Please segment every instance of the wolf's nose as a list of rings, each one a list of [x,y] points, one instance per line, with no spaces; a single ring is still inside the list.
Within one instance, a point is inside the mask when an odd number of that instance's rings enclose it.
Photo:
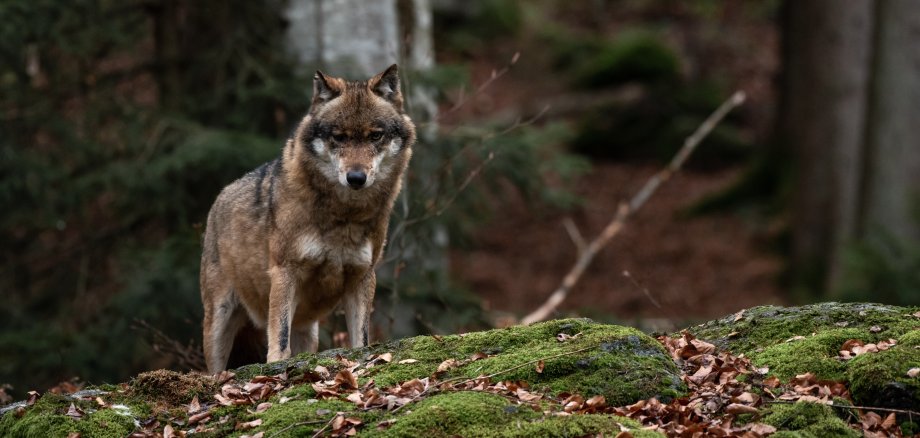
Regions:
[[[356,189],[363,187],[365,183],[367,178],[366,174],[362,171],[348,171],[346,175],[346,180],[351,188]]]

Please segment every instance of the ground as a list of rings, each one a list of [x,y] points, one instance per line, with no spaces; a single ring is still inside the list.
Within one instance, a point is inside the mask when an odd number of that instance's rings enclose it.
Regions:
[[[781,259],[766,248],[765,226],[738,213],[721,213],[698,217],[685,217],[680,214],[702,199],[730,186],[738,175],[737,169],[713,173],[684,171],[660,189],[598,256],[561,308],[561,312],[596,317],[611,315],[615,320],[656,330],[671,330],[688,321],[712,318],[752,306],[766,304],[787,304],[787,300],[780,292],[777,280],[781,267]],[[577,194],[584,198],[584,206],[571,213],[546,213],[529,209],[521,199],[510,202],[475,235],[476,245],[472,250],[451,252],[452,268],[458,278],[485,300],[490,309],[522,315],[532,310],[556,288],[575,259],[576,250],[561,221],[570,216],[587,239],[596,235],[614,215],[618,202],[628,199],[658,167],[624,164],[600,163],[578,184]]]
[[[99,437],[144,436],[264,436],[562,436],[681,436],[691,432],[794,437],[833,436],[901,436],[920,430],[912,417],[920,406],[920,309],[871,304],[826,303],[794,308],[758,306],[656,340],[633,328],[597,323],[587,319],[568,319],[448,336],[420,336],[354,350],[330,350],[317,355],[305,354],[279,363],[251,365],[215,376],[159,371],[145,373],[122,385],[104,385],[69,395],[46,393],[0,409],[0,435],[14,437],[61,436]],[[864,346],[879,345],[874,351],[852,350],[856,357],[838,358],[857,340]]]

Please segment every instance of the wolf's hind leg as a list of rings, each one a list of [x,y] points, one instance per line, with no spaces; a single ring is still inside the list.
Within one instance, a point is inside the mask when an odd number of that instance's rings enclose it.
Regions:
[[[304,325],[300,326],[294,329],[291,334],[292,338],[292,342],[291,347],[293,356],[304,352],[309,352],[313,353],[317,352],[318,342],[318,321],[314,321]]]
[[[231,288],[222,298],[220,302],[214,303],[207,303],[203,325],[203,345],[208,372],[217,373],[225,369],[233,344],[234,339],[237,333],[247,321],[247,316],[244,310],[239,304],[234,293]]]

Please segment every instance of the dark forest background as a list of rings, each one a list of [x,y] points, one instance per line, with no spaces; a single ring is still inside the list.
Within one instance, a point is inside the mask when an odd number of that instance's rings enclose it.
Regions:
[[[0,382],[14,395],[66,381],[117,382],[143,369],[200,367],[200,303],[198,283],[201,226],[220,188],[275,154],[308,106],[313,69],[356,79],[370,74],[359,61],[379,57],[401,62],[410,107],[422,131],[405,192],[393,216],[388,261],[381,269],[375,319],[376,339],[467,330],[506,323],[534,309],[560,281],[576,255],[563,224],[570,223],[592,236],[653,170],[665,163],[702,120],[736,89],[746,91],[749,103],[716,128],[678,178],[629,224],[623,237],[604,252],[560,311],[658,330],[764,303],[791,304],[822,300],[866,300],[897,304],[920,304],[920,146],[913,125],[920,117],[920,6],[907,0],[737,2],[441,0],[376,2],[160,0],[7,0],[0,2],[0,274]],[[367,56],[338,57],[350,49],[333,24],[365,19],[360,28],[390,36]],[[315,8],[312,20],[329,25],[315,45],[293,11]],[[336,314],[323,324],[322,347],[335,346],[345,326]],[[311,44],[326,48],[322,56],[305,56]]]

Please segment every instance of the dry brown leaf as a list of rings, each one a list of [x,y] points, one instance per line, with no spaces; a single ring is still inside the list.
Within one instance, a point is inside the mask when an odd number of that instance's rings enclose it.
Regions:
[[[740,414],[756,414],[758,411],[758,409],[747,405],[736,403],[731,403],[724,409],[727,413],[735,415]]]
[[[360,392],[356,391],[347,396],[346,399],[351,402],[356,404],[360,404],[364,402],[362,399],[362,395]]]
[[[535,371],[538,373],[542,373],[545,367],[545,364],[543,360],[539,360],[536,365],[535,367]]]
[[[194,425],[194,424],[207,422],[211,418],[211,413],[207,411],[192,415],[188,418],[188,425]]]
[[[388,352],[380,355],[376,358],[381,360],[384,362],[389,363],[392,361],[393,355],[392,353]]]
[[[437,369],[436,373],[443,373],[453,368],[456,368],[459,364],[458,360],[451,358],[449,358],[440,363]]]
[[[358,387],[357,379],[352,372],[346,369],[342,369],[336,374],[335,381],[340,387],[347,389],[357,389]]]
[[[473,362],[479,360],[484,359],[488,357],[488,355],[482,352],[476,352],[469,358],[470,362]]]
[[[912,368],[907,371],[907,376],[913,378],[918,377],[916,376],[920,375],[920,368],[915,368]]]
[[[167,424],[164,428],[163,433],[163,438],[176,438],[176,435],[172,426]]]
[[[67,438],[81,438],[81,434],[78,432],[70,432],[67,436]]]
[[[633,438],[633,435],[628,431],[621,431],[614,437],[617,438]]]
[[[884,430],[890,430],[895,427],[897,423],[896,420],[896,416],[894,412],[891,412],[885,419],[881,424],[881,428]]]
[[[270,402],[264,402],[259,404],[256,408],[255,413],[261,413],[272,407],[273,404]]]
[[[750,431],[755,433],[760,436],[764,436],[772,434],[778,430],[774,426],[766,424],[760,423],[751,424]]]
[[[189,415],[196,413],[201,410],[201,407],[199,399],[197,395],[195,395],[192,400],[189,404],[187,411]]]
[[[404,359],[397,362],[399,364],[410,364],[418,362],[418,360],[414,359]]]
[[[84,412],[80,409],[75,406],[74,403],[71,403],[65,415],[74,419],[77,420],[81,419],[84,414]]]
[[[241,435],[240,438],[263,438],[265,432],[263,431],[261,431],[257,433],[252,435]]]
[[[869,331],[872,333],[878,333],[882,331],[884,329],[880,326],[878,325],[874,325],[870,327]]]
[[[262,423],[262,419],[256,419],[248,422],[240,423],[239,423],[235,426],[235,430],[247,430],[256,427],[260,426]]]
[[[34,391],[29,391],[26,406],[30,406],[34,405],[37,400],[40,396],[38,392]]]

